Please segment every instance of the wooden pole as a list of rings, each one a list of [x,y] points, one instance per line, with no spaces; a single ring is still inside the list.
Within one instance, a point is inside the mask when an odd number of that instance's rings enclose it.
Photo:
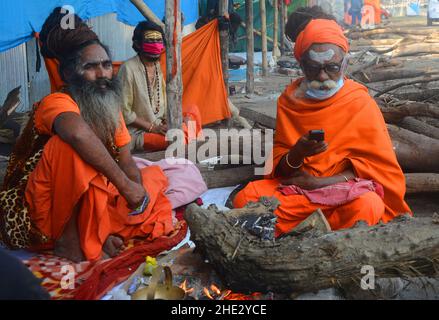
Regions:
[[[261,31],[255,28],[254,29],[253,31],[255,35],[263,37]],[[274,41],[271,37],[267,36],[267,41],[273,43]],[[245,29],[246,29],[246,23],[242,21],[240,25]],[[246,39],[246,35],[236,38],[239,40]],[[279,43],[277,40],[277,47],[279,47]]]
[[[141,12],[144,17],[162,27],[163,30],[165,27],[165,26],[161,20],[153,13],[149,7],[145,4],[143,0],[130,0],[133,5]]]
[[[260,5],[261,27],[261,31],[262,35],[261,37],[262,49],[261,47],[262,55],[262,74],[263,76],[267,76],[268,71],[267,50],[267,33],[266,12],[266,7],[265,0],[260,0]]]
[[[273,50],[272,52],[273,56],[277,57],[279,54],[278,38],[279,26],[279,15],[278,0],[273,0],[274,13],[273,30]]]
[[[180,129],[182,124],[182,92],[181,57],[181,21],[180,0],[166,0],[166,23],[165,30],[167,42],[166,57],[166,81],[167,103],[167,123],[169,129]]]
[[[246,23],[247,29],[246,27],[247,43],[247,62],[246,83],[246,93],[251,94],[254,92],[254,44],[253,21],[253,0],[245,0],[246,18]]]
[[[286,8],[285,3],[283,0],[279,0],[281,1],[280,28],[280,35],[281,39],[280,40],[281,46],[280,50],[282,55],[284,55],[285,51],[285,22]]]
[[[222,65],[223,77],[227,93],[228,95],[228,73],[229,61],[228,57],[229,51],[229,30],[221,30],[220,32],[221,54]],[[219,15],[222,16],[228,15],[228,0],[220,0],[219,5]]]

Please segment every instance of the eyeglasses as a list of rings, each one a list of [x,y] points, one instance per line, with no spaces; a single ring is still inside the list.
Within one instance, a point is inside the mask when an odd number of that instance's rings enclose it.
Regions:
[[[339,63],[331,63],[322,65],[310,64],[308,62],[304,61],[302,63],[303,68],[306,75],[312,77],[316,77],[320,74],[321,70],[324,70],[327,74],[331,74],[333,75],[338,73],[342,70],[345,59],[344,59]]]

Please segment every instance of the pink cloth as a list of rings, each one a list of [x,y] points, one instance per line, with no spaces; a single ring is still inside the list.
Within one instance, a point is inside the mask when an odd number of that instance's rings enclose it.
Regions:
[[[194,201],[208,189],[196,165],[186,159],[165,159],[155,162],[133,156],[134,161],[139,169],[152,165],[156,165],[160,167],[168,178],[169,185],[165,193],[165,194],[171,203],[173,209],[180,207]]]
[[[339,206],[350,202],[356,199],[366,193],[372,191],[378,194],[382,198],[384,198],[384,190],[381,184],[371,180],[356,178],[355,179],[321,188],[312,190],[306,190],[294,185],[279,185],[279,191],[285,195],[305,195],[312,203],[333,206]]]
[[[148,53],[156,55],[161,54],[164,49],[164,44],[162,43],[144,43],[143,46],[143,51],[144,53]]]

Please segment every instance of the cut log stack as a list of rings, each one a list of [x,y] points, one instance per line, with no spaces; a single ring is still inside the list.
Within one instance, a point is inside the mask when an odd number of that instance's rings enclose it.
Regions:
[[[439,33],[437,28],[418,27],[402,28],[389,26],[371,30],[353,30],[346,33],[351,40],[351,52],[352,56],[348,70],[348,76],[366,85],[382,111],[390,133],[400,165],[406,173],[407,193],[430,192],[437,192],[439,185],[438,175],[439,169],[439,97],[438,93],[439,83]]]
[[[387,92],[396,93],[408,87],[422,83],[433,83],[439,80],[439,69],[435,68],[439,55],[439,33],[437,28],[417,27],[408,28],[388,27],[361,31],[355,30],[347,32],[347,36],[351,39],[351,53],[353,57],[348,71],[352,77],[365,83],[379,95]]]

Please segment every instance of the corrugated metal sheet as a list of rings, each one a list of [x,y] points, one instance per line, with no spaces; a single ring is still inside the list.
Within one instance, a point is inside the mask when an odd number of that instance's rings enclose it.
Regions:
[[[29,109],[28,89],[27,74],[26,51],[25,43],[19,46],[4,52],[0,53],[0,104],[3,104],[9,91],[18,86],[21,85],[21,103],[16,111],[23,111]]]
[[[34,39],[24,44],[0,54],[0,103],[3,103],[6,96],[9,91],[19,85],[22,86],[21,94],[22,98],[22,102],[18,110],[22,112],[30,109],[32,104],[40,100],[45,96],[50,93],[50,85],[43,59],[40,72],[36,72],[36,44]],[[111,51],[113,60],[118,61],[125,61],[136,54],[132,48],[132,35],[134,27],[127,25],[118,21],[115,14],[109,14],[91,19],[87,22],[97,34],[103,43],[109,47]],[[194,25],[185,26],[185,31],[189,32],[194,30]]]
[[[28,72],[29,86],[29,96],[30,106],[36,102],[40,101],[42,98],[50,93],[50,84],[47,72],[45,67],[43,58],[41,56],[41,67],[38,73],[36,69],[37,61],[37,47],[35,39],[31,40],[26,43],[27,57]]]
[[[102,42],[109,47],[112,53],[112,59],[116,61],[125,61],[136,54],[132,47],[132,36],[134,27],[122,23],[117,20],[116,14],[108,14],[106,15],[90,19],[88,23],[97,34]]]

